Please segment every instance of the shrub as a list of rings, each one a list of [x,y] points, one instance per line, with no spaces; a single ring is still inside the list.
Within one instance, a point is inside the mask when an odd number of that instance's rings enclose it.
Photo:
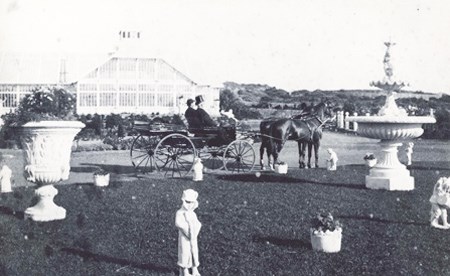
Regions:
[[[0,137],[2,142],[0,146],[5,146],[8,140],[15,140],[17,136],[16,127],[19,127],[29,122],[34,121],[63,120],[72,120],[76,119],[75,114],[75,110],[76,100],[74,95],[63,88],[58,86],[54,87],[46,86],[48,87],[37,87],[32,90],[30,94],[26,95],[21,101],[17,109],[13,112],[3,115],[2,117],[4,124],[0,131]]]
[[[372,160],[376,159],[373,153],[366,153],[366,154],[363,159],[366,160]]]
[[[342,227],[339,221],[335,220],[332,215],[331,213],[318,213],[311,221],[311,229],[314,231],[322,232],[331,231],[331,232]]]

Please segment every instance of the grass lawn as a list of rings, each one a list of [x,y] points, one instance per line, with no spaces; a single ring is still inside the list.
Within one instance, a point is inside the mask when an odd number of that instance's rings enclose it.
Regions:
[[[199,238],[200,256],[200,272],[204,275],[447,275],[450,268],[450,231],[432,229],[429,225],[430,198],[433,186],[440,176],[450,176],[449,142],[417,140],[411,173],[415,178],[416,190],[408,192],[396,192],[369,190],[364,187],[364,178],[368,171],[361,158],[366,152],[376,148],[369,139],[332,133],[324,136],[322,151],[332,146],[339,155],[338,171],[330,172],[322,168],[305,170],[295,169],[297,160],[293,157],[286,157],[291,167],[286,176],[265,172],[258,179],[254,174],[238,175],[205,175],[204,182],[194,182],[188,179],[132,178],[126,161],[114,166],[114,160],[105,160],[101,153],[78,153],[73,155],[72,165],[77,181],[67,185],[59,185],[55,202],[67,209],[67,219],[60,221],[39,223],[23,219],[23,210],[32,205],[34,186],[17,186],[12,193],[0,195],[0,275],[177,275],[177,231],[174,225],[175,213],[181,205],[181,194],[184,189],[193,188],[199,192],[199,207],[196,212],[203,225]],[[343,224],[343,240],[341,252],[334,254],[312,252],[309,236],[309,220],[320,210],[331,211]],[[90,185],[91,179],[82,179],[82,175],[91,175],[90,168],[97,164],[117,169],[109,187],[99,188]],[[296,145],[287,145],[286,152],[296,149]],[[322,163],[327,155],[321,152]],[[126,182],[120,177],[127,176]]]

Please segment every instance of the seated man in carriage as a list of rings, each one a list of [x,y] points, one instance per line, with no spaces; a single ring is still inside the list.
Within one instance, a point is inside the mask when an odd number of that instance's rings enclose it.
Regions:
[[[189,131],[193,133],[197,136],[211,136],[216,135],[218,139],[213,139],[214,144],[222,145],[227,144],[234,140],[235,138],[233,134],[235,133],[234,128],[230,130],[230,127],[224,128],[214,121],[209,115],[202,107],[204,100],[202,96],[197,96],[195,99],[195,106],[193,100],[189,99],[187,102],[188,106],[189,106],[185,113],[185,116],[189,126]]]
[[[202,128],[202,123],[198,115],[197,106],[193,103],[195,103],[193,99],[188,99],[187,102],[188,109],[185,111],[185,117],[187,121],[188,127],[193,129]]]
[[[197,109],[198,117],[202,125],[202,127],[219,127],[219,124],[216,123],[203,108],[203,104],[204,100],[202,96],[196,96],[195,100],[195,104],[197,107]]]

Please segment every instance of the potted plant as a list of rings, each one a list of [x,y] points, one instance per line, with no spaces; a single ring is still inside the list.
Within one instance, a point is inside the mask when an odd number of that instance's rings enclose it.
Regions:
[[[287,174],[288,168],[288,166],[286,162],[281,162],[283,161],[279,162],[275,165],[275,171],[280,174]]]
[[[15,112],[8,114],[8,122],[14,122],[9,127],[15,129],[25,153],[25,175],[28,181],[35,182],[38,186],[35,192],[39,199],[38,204],[25,210],[25,217],[37,221],[51,221],[65,218],[66,210],[53,202],[53,197],[57,194],[57,190],[52,186],[57,182],[68,179],[70,170],[70,161],[71,149],[74,137],[85,125],[75,119],[75,97],[62,87],[38,87],[23,98]]]
[[[373,153],[366,153],[366,154],[363,159],[365,160],[367,166],[371,168],[372,167],[376,165],[377,161],[377,160],[374,155]]]
[[[94,185],[100,187],[105,187],[109,185],[110,177],[110,173],[105,170],[101,168],[94,172],[93,178],[94,180]]]
[[[334,219],[331,213],[319,213],[312,219],[311,224],[310,232],[311,242],[313,250],[320,251],[328,253],[332,253],[339,252],[341,248],[342,232],[342,226],[338,221]]]

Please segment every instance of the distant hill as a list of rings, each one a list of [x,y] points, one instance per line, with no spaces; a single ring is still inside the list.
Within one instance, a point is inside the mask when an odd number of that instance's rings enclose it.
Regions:
[[[282,104],[291,104],[294,102],[316,103],[320,101],[324,98],[338,103],[342,102],[342,99],[355,98],[359,98],[362,100],[367,100],[385,96],[385,92],[378,89],[368,90],[314,90],[316,91],[300,90],[294,91],[290,93],[282,89],[262,84],[240,84],[233,82],[225,82],[223,89],[231,91],[234,94],[247,106],[256,106],[263,103]],[[414,98],[428,100],[431,98],[439,98],[443,95],[423,92],[419,91],[415,92],[411,91],[402,91],[397,94],[397,98]]]

